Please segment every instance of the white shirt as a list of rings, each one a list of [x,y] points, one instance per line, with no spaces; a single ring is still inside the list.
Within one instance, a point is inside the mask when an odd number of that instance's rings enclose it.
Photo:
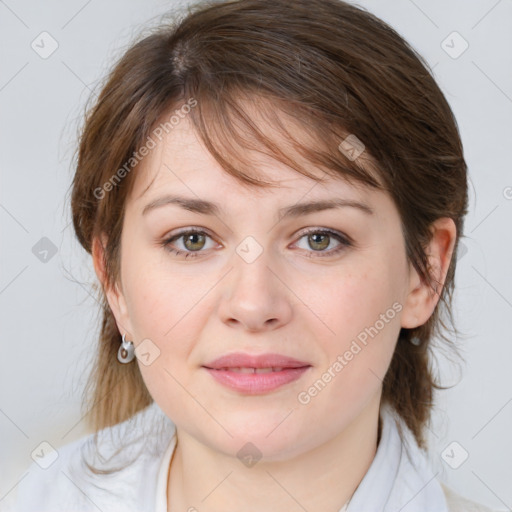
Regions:
[[[167,512],[167,486],[170,463],[176,444],[176,427],[155,403],[125,422],[98,432],[98,452],[94,451],[93,434],[58,448],[58,458],[47,468],[43,469],[54,456],[50,453],[30,465],[27,474],[5,498],[0,497],[0,512]],[[430,469],[425,456],[416,443],[413,435],[391,407],[382,404],[380,413],[382,421],[381,438],[373,461],[349,502],[338,512],[450,512],[471,510],[485,512],[491,510],[464,499],[439,482]],[[95,475],[85,470],[82,464],[84,458],[103,470],[128,464],[124,470],[105,475]],[[402,426],[406,441],[401,442],[398,432],[398,425]],[[205,510],[201,504],[190,504],[200,510]]]

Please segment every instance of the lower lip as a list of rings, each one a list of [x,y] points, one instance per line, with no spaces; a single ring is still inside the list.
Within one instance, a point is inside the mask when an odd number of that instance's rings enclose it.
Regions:
[[[284,369],[277,372],[259,373],[243,373],[226,370],[221,370],[205,368],[215,380],[227,387],[248,394],[259,394],[272,391],[282,386],[298,379],[311,367],[305,367]]]

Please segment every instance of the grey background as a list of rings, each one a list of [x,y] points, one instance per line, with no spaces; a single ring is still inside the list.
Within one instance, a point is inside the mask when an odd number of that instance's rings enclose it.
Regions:
[[[92,288],[94,276],[90,259],[73,238],[67,194],[73,171],[70,164],[86,99],[117,56],[122,53],[142,24],[175,6],[178,2],[130,0],[48,2],[0,0],[0,237],[0,315],[1,337],[0,383],[0,499],[17,484],[32,461],[29,454],[45,440],[57,448],[86,434],[79,405],[92,343],[97,333],[97,306]],[[457,325],[467,336],[459,341],[467,364],[459,369],[440,350],[438,366],[445,384],[454,386],[440,394],[430,433],[431,460],[442,479],[463,495],[503,511],[512,509],[512,444],[510,438],[512,419],[512,337],[510,327],[512,312],[512,274],[510,270],[512,242],[512,175],[509,156],[512,137],[512,2],[508,0],[392,0],[365,0],[358,3],[391,24],[427,59],[458,120],[470,174],[470,212],[466,221],[466,253],[459,258],[455,300]],[[44,60],[31,46],[33,40],[42,47],[40,35],[45,30],[59,43],[55,52]],[[470,457],[456,470],[445,461],[459,460],[464,449]],[[44,262],[42,250],[53,245],[55,254],[48,252]],[[50,39],[45,39],[44,49],[50,49]]]

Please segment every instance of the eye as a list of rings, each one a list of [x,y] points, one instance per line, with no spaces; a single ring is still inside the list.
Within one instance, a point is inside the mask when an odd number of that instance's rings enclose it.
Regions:
[[[189,229],[181,232],[161,242],[165,249],[179,256],[183,255],[187,258],[192,258],[197,257],[202,250],[207,245],[206,241],[211,238],[204,230],[196,229]],[[184,250],[178,249],[172,245],[175,241],[179,241],[181,243]],[[212,247],[206,247],[207,249]]]
[[[327,229],[315,228],[302,234],[299,240],[306,239],[306,242],[312,250],[305,248],[300,248],[306,251],[306,257],[321,257],[332,256],[353,245],[351,241],[345,236],[335,231]],[[201,229],[195,228],[189,228],[185,231],[182,231],[164,240],[161,244],[168,251],[178,256],[183,256],[186,258],[194,258],[200,256],[204,250],[213,248],[207,244],[208,239],[212,240],[208,233]],[[334,241],[338,243],[335,248],[328,251],[326,250]],[[182,248],[175,248],[175,242],[180,242],[176,244]]]
[[[306,246],[305,250],[309,252],[308,257],[320,257],[331,256],[340,252],[346,248],[352,246],[351,242],[348,238],[333,230],[314,228],[302,234],[299,240],[306,239],[307,245],[314,251],[310,251]],[[335,248],[328,251],[326,249],[330,246],[334,239],[338,244]],[[315,253],[321,253],[319,254],[313,254]]]

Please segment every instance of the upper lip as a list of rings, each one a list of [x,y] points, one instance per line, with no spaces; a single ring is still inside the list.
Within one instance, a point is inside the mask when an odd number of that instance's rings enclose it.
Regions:
[[[220,357],[202,366],[213,369],[230,368],[270,368],[274,367],[287,368],[298,368],[308,366],[311,364],[281,354],[269,353],[255,355],[240,353],[231,353]]]

